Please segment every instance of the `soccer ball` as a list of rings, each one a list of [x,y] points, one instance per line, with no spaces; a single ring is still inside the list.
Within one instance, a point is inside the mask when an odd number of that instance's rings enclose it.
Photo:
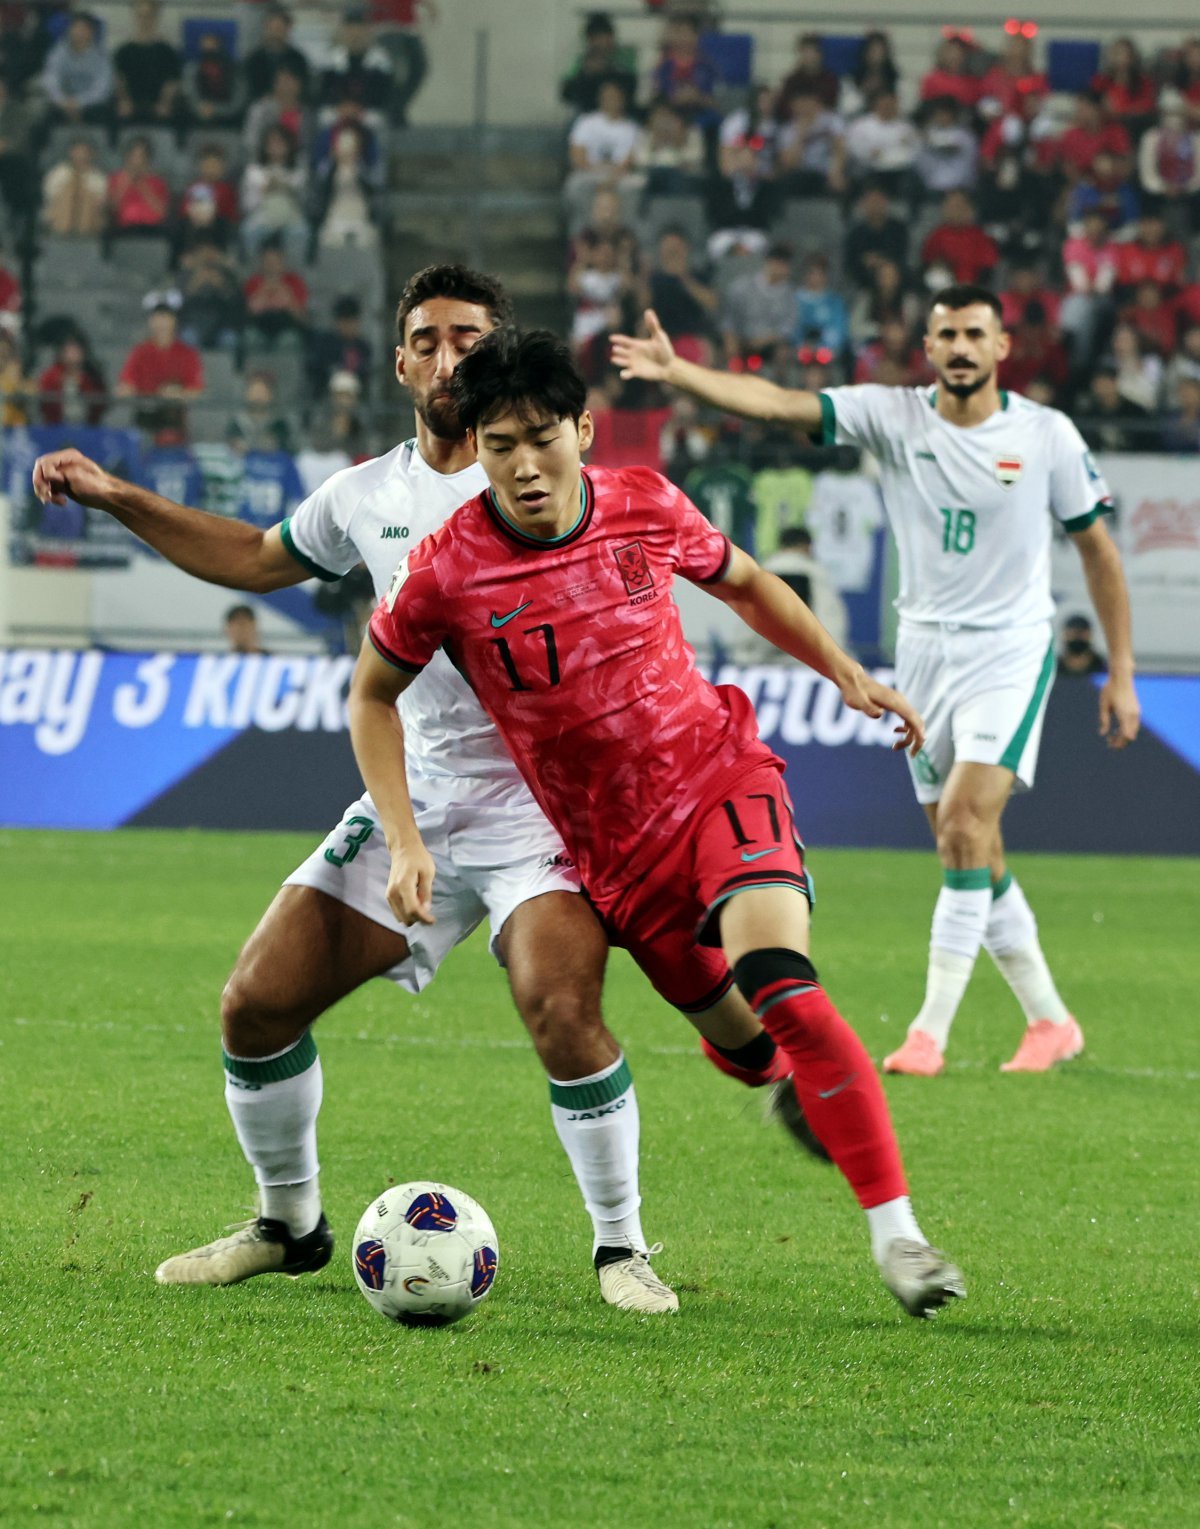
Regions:
[[[354,1276],[365,1299],[383,1316],[407,1326],[440,1326],[455,1322],[474,1310],[492,1289],[499,1262],[498,1243],[492,1222],[482,1207],[464,1192],[441,1183],[418,1181],[388,1188],[367,1207],[356,1229],[353,1248]]]

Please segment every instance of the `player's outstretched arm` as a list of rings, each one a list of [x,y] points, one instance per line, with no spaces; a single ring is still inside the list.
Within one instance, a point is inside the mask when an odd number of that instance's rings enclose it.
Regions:
[[[821,428],[822,418],[819,396],[814,392],[784,388],[751,374],[735,375],[694,364],[678,357],[654,310],[645,311],[646,339],[619,334],[610,335],[611,358],[623,378],[660,382],[689,392],[708,404],[734,414],[791,425],[811,434]]]
[[[721,582],[701,586],[726,604],[757,633],[783,651],[836,683],[847,705],[876,719],[891,710],[900,719],[893,748],[919,752],[924,742],[924,724],[918,712],[901,693],[876,682],[857,661],[844,652],[800,597],[782,580],[760,567],[748,554],[734,548],[728,572]]]
[[[1120,749],[1135,740],[1140,728],[1140,708],[1133,680],[1134,666],[1132,647],[1130,603],[1119,552],[1103,521],[1097,520],[1081,532],[1071,533],[1082,560],[1088,591],[1104,632],[1108,656],[1109,672],[1100,692],[1100,732],[1111,748]]]
[[[402,924],[433,924],[431,897],[435,866],[417,830],[406,778],[403,728],[394,706],[414,677],[383,660],[367,635],[364,639],[351,684],[348,705],[351,739],[362,778],[376,806],[392,860],[387,891],[388,903]]]
[[[63,504],[70,498],[85,506],[107,512],[158,553],[185,572],[211,583],[257,594],[301,582],[311,576],[287,550],[277,527],[265,531],[242,522],[183,506],[111,474],[74,448],[39,456],[32,472],[33,489],[41,501]]]

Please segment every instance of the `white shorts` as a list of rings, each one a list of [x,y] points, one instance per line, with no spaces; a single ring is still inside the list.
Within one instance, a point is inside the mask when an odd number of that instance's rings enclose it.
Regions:
[[[404,926],[397,921],[385,897],[391,860],[371,797],[365,796],[347,808],[337,828],[283,883],[317,888],[375,922],[405,936],[410,956],[383,975],[414,994],[430,983],[445,956],[487,917],[491,927],[490,951],[503,966],[497,943],[505,921],[520,904],[550,891],[580,892],[579,874],[557,834],[536,804],[524,793],[514,800],[477,804],[413,803],[421,838],[437,865],[432,894],[433,925]]]
[[[927,731],[924,749],[908,763],[918,801],[925,805],[939,800],[952,765],[959,761],[999,765],[1014,772],[1016,790],[1033,786],[1044,715],[1055,671],[1052,628],[1047,622],[1015,629],[987,629],[902,623],[897,643],[896,685],[922,713]]]

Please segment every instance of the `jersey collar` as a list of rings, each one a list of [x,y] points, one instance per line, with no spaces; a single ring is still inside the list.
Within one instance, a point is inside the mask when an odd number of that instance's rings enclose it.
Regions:
[[[1006,412],[1009,407],[1010,394],[1006,389],[998,389],[1000,404],[1000,412]],[[932,410],[936,413],[937,393],[938,391],[936,385],[929,389],[927,400]]]
[[[583,536],[590,524],[594,507],[594,489],[589,476],[585,471],[581,476],[580,489],[580,507],[578,519],[569,530],[555,538],[542,538],[530,535],[516,526],[502,511],[490,487],[482,495],[483,506],[495,525],[506,537],[524,547],[550,549],[568,545]]]

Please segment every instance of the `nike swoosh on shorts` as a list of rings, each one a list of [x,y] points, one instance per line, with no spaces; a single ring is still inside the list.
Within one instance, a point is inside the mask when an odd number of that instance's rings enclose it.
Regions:
[[[764,850],[756,852],[751,852],[743,851],[741,858],[743,862],[752,862],[764,857],[778,852],[779,846],[775,846]]]

